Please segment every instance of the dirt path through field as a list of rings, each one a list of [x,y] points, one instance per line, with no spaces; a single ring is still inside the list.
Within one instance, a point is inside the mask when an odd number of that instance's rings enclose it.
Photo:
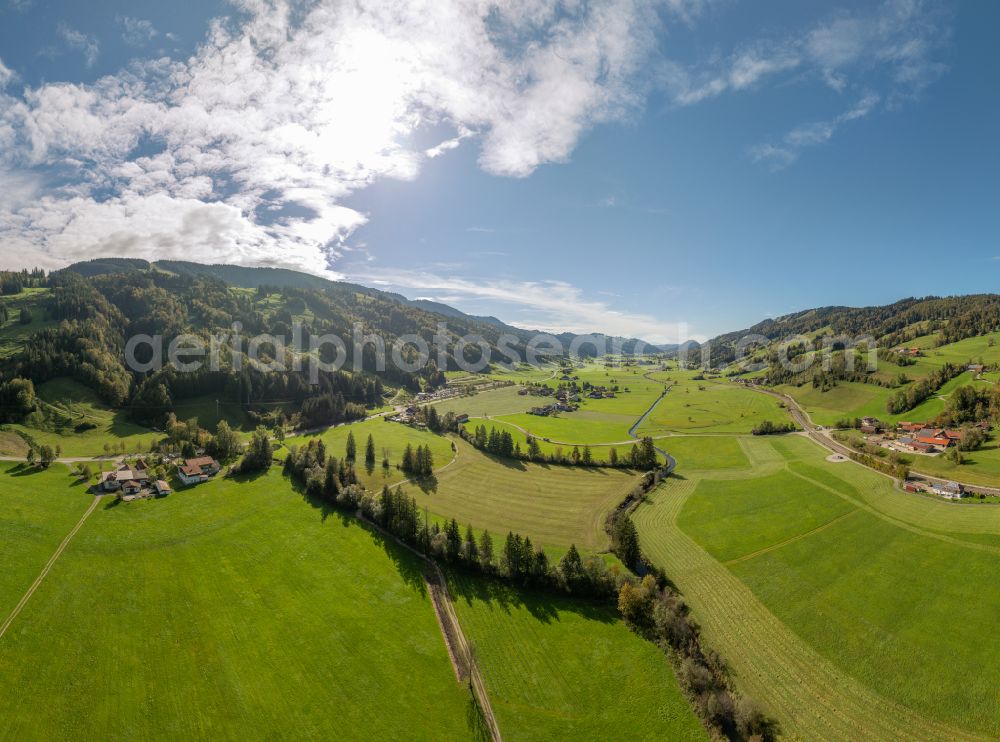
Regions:
[[[63,540],[50,558],[41,572],[23,596],[12,612],[0,627],[0,639],[2,637],[41,584],[55,563],[64,551],[72,539],[81,528],[86,520],[94,511],[101,500],[99,496],[95,496],[92,503],[72,529]]]

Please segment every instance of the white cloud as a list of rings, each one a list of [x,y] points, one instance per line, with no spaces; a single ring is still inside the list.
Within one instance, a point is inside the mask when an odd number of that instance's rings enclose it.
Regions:
[[[122,28],[122,37],[125,42],[131,46],[138,47],[142,47],[158,35],[158,32],[150,20],[118,15],[115,22]]]
[[[594,124],[626,116],[640,103],[634,81],[655,44],[656,11],[642,0],[616,0],[591,7],[569,0],[556,4],[535,0],[503,5],[456,0],[416,3],[400,0],[320,1],[303,8],[280,1],[240,0],[245,19],[214,21],[206,42],[187,61],[146,60],[88,86],[51,82],[0,105],[0,129],[14,145],[0,151],[0,165],[9,171],[30,170],[46,180],[44,209],[0,203],[0,237],[7,244],[63,262],[110,250],[150,258],[189,247],[188,256],[204,260],[287,265],[322,273],[339,255],[345,238],[366,221],[364,215],[341,205],[346,196],[380,178],[414,179],[424,161],[474,138],[481,144],[480,165],[490,173],[523,177],[544,163],[565,161],[584,132]],[[97,40],[63,25],[59,35],[92,64],[98,53]],[[414,148],[415,135],[428,128],[450,127],[456,134],[430,150]],[[122,18],[123,29],[151,36],[156,30],[140,20]],[[185,240],[167,237],[176,228]]]
[[[57,32],[70,49],[82,52],[86,63],[87,67],[91,67],[96,62],[99,52],[99,44],[96,37],[71,28],[64,23],[60,23],[57,28]]]
[[[805,148],[828,142],[843,123],[868,115],[879,98],[890,108],[917,96],[947,69],[933,57],[949,36],[945,15],[934,0],[887,0],[881,4],[852,13],[838,12],[802,33],[781,38],[755,41],[707,64],[686,67],[667,59],[660,64],[659,79],[676,106],[688,106],[728,93],[752,89],[772,78],[787,80],[818,79],[838,93],[852,92],[865,96],[856,108],[830,120],[802,125],[788,132],[780,143],[762,143],[750,148],[751,158],[779,169],[793,163]]]
[[[743,46],[731,54],[694,67],[685,67],[669,60],[663,62],[660,69],[661,82],[677,105],[692,105],[727,92],[746,90],[782,73],[806,71],[839,92],[844,91],[854,76],[870,87],[876,78],[884,78],[892,96],[901,98],[918,94],[945,71],[945,66],[932,58],[949,33],[935,2],[923,0],[887,0],[880,5],[851,14],[838,13],[802,33],[775,39],[762,39]]]
[[[7,85],[15,78],[15,73],[7,67],[5,65],[2,59],[0,59],[0,92],[2,92]]]
[[[843,124],[865,117],[873,111],[880,101],[880,96],[871,92],[862,98],[852,107],[830,120],[810,123],[799,126],[787,132],[779,144],[765,143],[751,147],[748,152],[753,161],[766,163],[773,169],[781,169],[793,163],[805,149],[828,142]]]
[[[484,280],[439,275],[417,271],[382,271],[349,276],[354,280],[402,290],[445,292],[450,303],[466,306],[469,313],[480,314],[487,310],[516,326],[550,332],[603,332],[610,335],[638,338],[656,343],[681,342],[690,338],[705,340],[703,336],[692,336],[688,324],[681,322],[667,322],[650,315],[618,311],[606,302],[587,298],[581,288],[563,281],[553,280],[540,281]],[[476,308],[477,302],[485,302],[485,307]]]

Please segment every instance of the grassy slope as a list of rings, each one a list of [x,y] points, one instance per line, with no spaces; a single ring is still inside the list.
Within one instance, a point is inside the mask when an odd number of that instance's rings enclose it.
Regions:
[[[746,469],[750,464],[736,437],[724,437],[714,436],[707,440],[703,437],[695,436],[672,436],[657,441],[657,445],[663,448],[674,457],[682,471],[708,469]]]
[[[637,416],[601,412],[587,408],[572,412],[562,412],[555,416],[540,416],[528,414],[507,415],[499,419],[525,429],[537,437],[573,444],[598,443],[616,443],[629,440],[628,431]]]
[[[504,738],[508,740],[572,739],[577,740],[639,739],[701,740],[708,739],[680,689],[665,656],[655,646],[630,633],[611,608],[572,599],[522,591],[462,575],[453,575],[450,582],[458,613],[467,637],[473,642]]]
[[[419,506],[444,517],[455,517],[462,525],[469,524],[490,530],[497,539],[510,530],[529,536],[536,545],[566,548],[572,543],[588,551],[599,551],[607,548],[607,537],[603,529],[605,517],[636,484],[636,475],[626,471],[601,469],[585,470],[573,467],[543,465],[502,460],[485,455],[462,441],[458,441],[458,455],[454,464],[438,474],[433,484],[424,483],[424,488],[408,486],[407,491],[416,497]]]
[[[815,422],[822,425],[831,425],[843,417],[875,416],[886,421],[895,422],[904,420],[923,421],[933,418],[945,409],[945,401],[937,397],[932,397],[911,411],[898,415],[889,415],[885,410],[886,401],[896,390],[858,382],[841,382],[831,390],[822,392],[807,385],[801,387],[783,386],[779,390],[792,395],[810,414]],[[961,366],[969,362],[1000,363],[1000,332],[989,335],[970,338],[939,347],[932,347],[938,335],[926,335],[905,344],[909,347],[925,348],[925,355],[917,358],[914,365],[902,367],[879,362],[879,378],[892,379],[902,373],[912,380],[923,379],[948,362]],[[940,395],[946,397],[960,386],[975,383],[984,385],[990,382],[975,381],[970,373],[964,373],[945,384],[939,391]]]
[[[668,482],[635,515],[648,552],[684,589],[710,641],[732,664],[740,683],[779,716],[788,733],[809,738],[854,738],[859,724],[871,739],[892,739],[917,728],[929,740],[963,737],[959,729],[995,736],[1000,728],[1000,706],[987,689],[994,681],[980,670],[1000,661],[1000,645],[986,640],[1000,600],[990,586],[1000,559],[1000,547],[981,542],[986,535],[1000,533],[1000,516],[981,519],[994,509],[952,506],[896,491],[888,480],[849,463],[826,463],[823,450],[797,436],[779,439],[743,441],[752,461],[771,462],[759,469],[768,476],[715,482],[698,477]],[[761,552],[724,567],[708,552],[731,558],[733,540],[716,541],[722,530],[741,541],[740,549]],[[803,512],[789,513],[793,498],[823,502],[824,515],[811,502]],[[787,464],[787,472],[779,478],[773,472],[776,457]]]
[[[456,682],[414,557],[392,545],[378,546],[368,531],[308,507],[276,470],[250,483],[219,481],[164,499],[100,508],[86,523],[0,645],[0,716],[10,739],[48,739],[66,737],[114,739],[379,738],[466,738],[467,692]]]
[[[153,431],[130,422],[125,411],[117,411],[104,405],[90,389],[69,378],[57,378],[39,385],[36,390],[43,410],[28,417],[24,425],[11,426],[25,431],[39,443],[61,446],[63,456],[98,456],[104,453],[104,444],[108,443],[116,448],[123,441],[130,452],[148,449],[149,443],[159,437]],[[82,424],[97,426],[77,433],[76,427]]]
[[[28,451],[28,446],[24,439],[15,432],[0,430],[0,456],[9,456],[22,457],[26,455]]]

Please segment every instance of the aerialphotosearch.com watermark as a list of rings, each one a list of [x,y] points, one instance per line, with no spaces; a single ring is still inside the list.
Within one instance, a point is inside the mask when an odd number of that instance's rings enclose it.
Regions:
[[[291,337],[271,334],[243,335],[241,323],[234,323],[229,332],[206,335],[182,334],[165,341],[164,335],[137,334],[128,339],[125,348],[125,364],[132,372],[147,374],[169,367],[180,373],[192,373],[207,368],[218,372],[226,365],[239,373],[245,364],[264,372],[307,372],[310,383],[318,384],[321,373],[341,371],[350,361],[350,371],[384,373],[390,361],[399,372],[418,373],[427,368],[432,358],[439,370],[455,366],[468,373],[479,373],[494,365],[511,371],[525,364],[536,366],[566,358],[572,361],[609,357],[635,357],[670,354],[684,367],[716,371],[715,365],[744,369],[761,360],[760,348],[770,348],[766,363],[777,364],[790,373],[802,373],[817,364],[824,370],[831,369],[835,352],[844,349],[843,360],[849,372],[854,370],[856,357],[863,356],[867,371],[876,371],[878,355],[874,337],[821,336],[820,341],[802,336],[787,337],[774,348],[772,339],[759,335],[746,335],[713,364],[712,343],[659,345],[601,335],[576,335],[567,343],[550,333],[537,333],[528,337],[505,333],[491,341],[479,334],[455,335],[448,332],[447,323],[439,323],[430,340],[416,333],[402,334],[388,344],[381,334],[367,332],[356,322],[348,339],[336,334],[312,334],[300,323],[293,323]]]

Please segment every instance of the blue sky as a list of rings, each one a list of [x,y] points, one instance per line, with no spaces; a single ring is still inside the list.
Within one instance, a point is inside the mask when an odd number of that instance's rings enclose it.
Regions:
[[[0,0],[0,255],[4,264],[56,267],[75,260],[110,255],[286,266],[443,301],[465,310],[540,329],[599,330],[663,341],[710,336],[795,310],[830,304],[876,304],[914,295],[995,291],[1000,249],[997,55],[994,38],[1000,15],[997,4],[893,0],[881,3],[738,2],[734,0],[686,0],[487,4],[362,0],[352,3],[206,3],[184,9],[144,2],[84,4]]]

